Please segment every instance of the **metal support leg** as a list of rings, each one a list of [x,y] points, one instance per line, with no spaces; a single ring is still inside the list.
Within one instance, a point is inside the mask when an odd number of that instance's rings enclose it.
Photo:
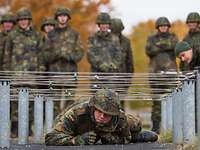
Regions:
[[[45,100],[45,121],[46,129],[46,133],[49,133],[52,129],[53,125],[53,121],[54,117],[53,119],[54,113],[54,112],[53,108],[54,104],[51,98],[47,97]]]
[[[24,88],[25,89],[21,89],[19,90],[18,105],[18,120],[19,118],[18,127],[18,144],[26,144],[28,143],[29,127],[29,94],[28,90]]]
[[[184,95],[183,102],[183,119],[184,119],[183,123],[183,127],[184,143],[191,144],[195,144],[195,103],[194,86],[194,81],[192,80],[187,80],[189,81],[184,81],[183,91]]]
[[[39,96],[36,96],[34,99],[34,143],[42,143],[43,131],[43,97]]]
[[[0,148],[9,148],[10,144],[10,82],[8,81],[0,81]]]
[[[175,90],[172,94],[172,103],[173,119],[173,143],[176,144],[182,144],[183,142],[183,123],[182,118],[183,120],[182,112],[183,114],[182,107],[182,96],[183,92],[180,90],[176,91]]]

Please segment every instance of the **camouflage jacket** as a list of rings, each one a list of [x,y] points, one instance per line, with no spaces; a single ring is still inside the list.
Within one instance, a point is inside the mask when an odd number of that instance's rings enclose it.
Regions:
[[[191,46],[193,50],[193,51],[195,54],[199,54],[200,52],[200,30],[196,31],[198,32],[188,32],[188,33],[183,40],[184,41],[188,42]],[[191,70],[191,66],[188,64],[181,61],[180,65],[180,69],[185,71],[187,70]]]
[[[30,29],[26,31],[21,29],[18,27],[10,33],[6,41],[5,48],[5,53],[6,65],[7,63],[6,69],[17,71],[36,71],[38,68],[38,57],[40,41],[40,37],[39,33],[36,32],[33,27],[30,27]]]
[[[52,71],[71,72],[77,72],[77,63],[82,59],[83,55],[83,48],[80,39],[79,33],[74,30],[69,26],[66,27],[62,29],[60,28],[56,28],[55,31],[51,32],[48,34],[48,38],[44,41],[44,44],[42,49],[43,53],[42,59],[44,59],[43,63],[45,63],[48,67],[48,71]]]
[[[176,38],[175,34],[169,33],[162,33],[158,32],[158,33],[152,36],[148,37],[148,38],[146,46],[146,53],[148,56],[150,60],[149,69],[150,72],[155,72],[171,70],[176,70],[176,62],[174,49],[176,44],[178,41],[177,36]]]
[[[0,70],[3,70],[4,60],[5,47],[5,43],[8,36],[8,33],[10,32],[2,31],[0,33]]]
[[[129,73],[133,73],[134,71],[134,64],[133,57],[132,52],[133,54],[132,50],[130,40],[121,34],[120,34],[119,38],[120,46],[121,44],[123,58],[122,60],[126,61],[123,63],[122,64],[121,70],[122,69],[120,72]]]
[[[89,62],[91,66],[91,71],[94,72],[120,72],[121,67],[124,62],[122,59],[123,59],[122,55],[122,51],[119,44],[120,44],[119,42],[115,42],[115,40],[113,40],[113,36],[112,34],[108,32],[103,32],[99,31],[93,36],[89,37],[88,42],[88,52],[87,57]]]
[[[131,139],[131,134],[128,125],[127,120],[124,113],[122,113],[117,117],[113,117],[111,121],[107,124],[100,124],[96,123],[94,117],[93,112],[94,114],[94,108],[90,105],[88,101],[86,101],[81,103],[77,103],[77,105],[73,105],[70,109],[68,109],[59,117],[58,118],[56,123],[52,131],[46,135],[45,140],[46,145],[73,145],[72,140],[74,138],[77,136],[81,135],[86,132],[93,131],[97,134],[97,140],[101,140],[102,144],[123,144],[128,143]]]

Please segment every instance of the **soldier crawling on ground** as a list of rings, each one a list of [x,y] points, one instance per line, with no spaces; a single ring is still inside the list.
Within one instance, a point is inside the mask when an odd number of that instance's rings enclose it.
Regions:
[[[46,135],[45,140],[46,145],[82,145],[105,144],[127,144],[133,142],[152,142],[157,141],[158,137],[156,133],[149,131],[141,131],[141,121],[137,117],[130,115],[125,115],[125,111],[121,110],[118,101],[119,101],[119,97],[117,93],[111,90],[105,89],[100,89],[89,99],[75,103],[70,106],[64,111],[56,118],[54,127],[52,131]]]

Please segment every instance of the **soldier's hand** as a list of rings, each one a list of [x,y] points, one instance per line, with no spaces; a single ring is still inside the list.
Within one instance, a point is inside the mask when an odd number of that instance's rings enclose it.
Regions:
[[[108,72],[110,68],[108,64],[104,63],[100,65],[100,70],[103,72]]]
[[[112,71],[116,71],[117,70],[117,66],[113,63],[110,63],[110,67]]]
[[[95,144],[95,143],[97,136],[95,132],[91,131],[89,132],[87,132],[81,135],[82,136],[77,136],[75,140],[75,144],[78,145],[90,145]]]

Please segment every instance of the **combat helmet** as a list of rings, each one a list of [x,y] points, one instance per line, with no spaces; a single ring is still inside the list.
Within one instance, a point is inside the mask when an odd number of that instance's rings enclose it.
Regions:
[[[46,17],[42,19],[41,24],[41,30],[44,31],[44,27],[45,25],[49,25],[56,26],[56,20],[52,17]]]
[[[32,14],[30,10],[26,8],[21,8],[21,9],[17,11],[16,16],[17,21],[18,20],[23,19],[27,19],[32,20]]]
[[[97,109],[101,111],[106,114],[110,115],[115,116],[119,115],[120,111],[119,105],[118,101],[119,103],[119,97],[117,93],[111,90],[107,89],[102,89],[98,90],[95,94],[90,100],[90,106],[93,106]]]
[[[195,12],[192,12],[188,14],[186,21],[186,23],[193,22],[195,22],[200,23],[200,17],[199,13]]]
[[[159,17],[156,21],[156,28],[157,30],[159,26],[166,26],[171,27],[171,25],[168,19],[169,18],[163,17]]]
[[[58,16],[63,15],[67,15],[70,20],[71,18],[71,14],[70,10],[62,6],[61,6],[57,8],[54,14],[55,19],[57,19]]]
[[[11,22],[15,24],[15,20],[16,21],[14,16],[13,13],[9,12],[5,14],[1,17],[1,24],[4,22]]]
[[[120,33],[124,28],[124,26],[121,20],[122,19],[117,18],[113,18],[112,20],[111,18],[111,31],[114,33]]]
[[[109,14],[104,12],[102,12],[97,16],[96,20],[96,24],[111,24],[111,19]]]

